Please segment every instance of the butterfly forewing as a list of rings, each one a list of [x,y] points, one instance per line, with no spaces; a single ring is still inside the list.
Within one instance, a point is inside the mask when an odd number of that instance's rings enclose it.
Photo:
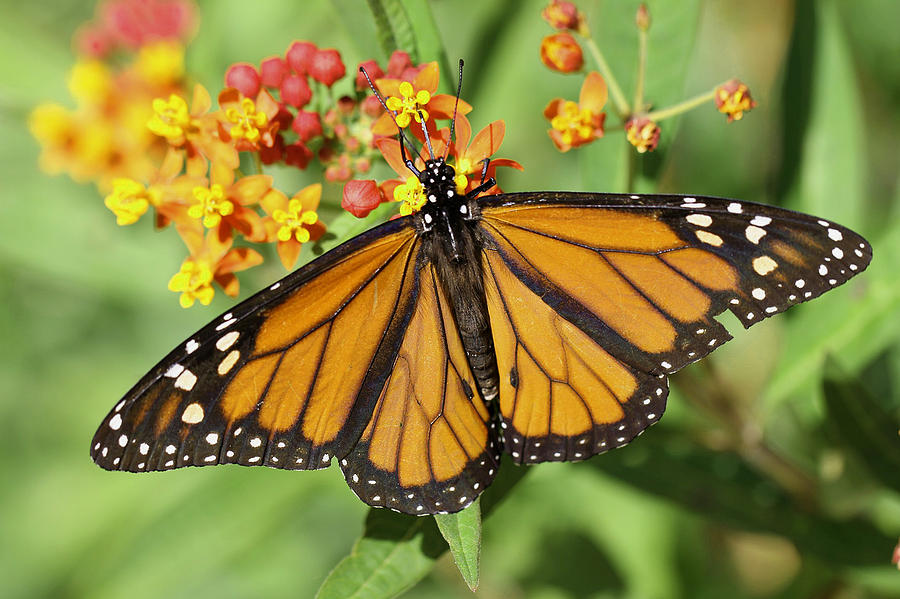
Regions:
[[[867,267],[872,254],[869,245],[852,231],[820,219],[781,209],[719,198],[558,193],[505,194],[482,205],[485,275],[501,384],[500,397],[506,448],[517,461],[528,463],[561,459],[579,459],[626,443],[661,415],[667,389],[664,376],[696,361],[732,337],[713,317],[730,308],[746,327],[842,283]],[[598,398],[613,398],[600,410]]]
[[[412,311],[411,293],[419,244],[413,231],[401,223],[390,223],[302,269],[222,315],[176,348],[117,404],[96,433],[92,446],[92,458],[104,468],[136,471],[159,470],[183,466],[235,463],[297,469],[325,468],[333,456],[347,454],[366,425],[372,409],[396,356],[405,322]]]

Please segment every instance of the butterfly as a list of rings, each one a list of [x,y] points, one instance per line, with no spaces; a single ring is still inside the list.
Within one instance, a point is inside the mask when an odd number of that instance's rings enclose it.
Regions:
[[[857,234],[833,222],[775,207],[714,197],[556,192],[509,193],[482,197],[492,180],[465,194],[456,192],[454,167],[433,154],[421,170],[409,162],[428,199],[418,212],[387,222],[331,250],[213,320],[171,351],[112,408],[93,437],[90,456],[104,469],[140,472],[229,463],[299,470],[322,469],[337,459],[350,488],[367,504],[416,515],[455,512],[467,507],[492,483],[505,453],[517,464],[580,460],[625,445],[664,414],[668,375],[700,359],[732,337],[714,317],[729,309],[747,327],[840,285],[866,268],[872,257],[870,245]]]

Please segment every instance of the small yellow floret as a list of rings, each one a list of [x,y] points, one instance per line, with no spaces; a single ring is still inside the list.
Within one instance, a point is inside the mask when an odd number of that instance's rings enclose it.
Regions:
[[[190,308],[197,299],[202,305],[209,305],[214,295],[214,291],[212,287],[213,273],[208,263],[201,260],[188,259],[182,265],[180,271],[171,278],[168,284],[169,290],[182,293],[179,299],[180,305],[184,308]]]
[[[426,203],[427,199],[424,192],[424,187],[415,176],[410,176],[405,183],[397,186],[394,191],[394,198],[396,201],[403,202],[400,208],[400,214],[406,216],[418,211]]]
[[[154,99],[152,105],[154,112],[152,119],[147,123],[147,127],[154,133],[174,143],[180,142],[191,123],[191,118],[186,101],[173,93],[167,101],[161,98]]]
[[[184,75],[184,49],[180,44],[170,41],[162,41],[141,47],[137,58],[136,65],[137,70],[145,81],[153,86],[161,87],[178,82]]]
[[[405,81],[400,84],[399,89],[402,97],[392,96],[387,99],[386,104],[388,109],[396,113],[395,119],[399,127],[403,128],[409,125],[413,117],[418,123],[428,119],[428,112],[423,108],[431,99],[430,91],[424,90],[420,90],[416,92],[410,83]]]
[[[220,184],[213,184],[208,188],[196,186],[193,191],[195,202],[188,210],[188,215],[192,218],[202,218],[204,227],[211,228],[218,226],[224,216],[228,216],[234,212],[234,204],[225,197],[224,190]]]
[[[150,205],[158,202],[154,192],[135,180],[126,178],[117,178],[112,181],[113,190],[104,200],[105,205],[116,215],[118,225],[125,226],[137,222],[142,215],[146,213]]]
[[[229,131],[232,138],[237,139],[245,139],[252,143],[256,143],[260,138],[260,133],[259,129],[265,126],[268,122],[268,116],[263,112],[258,112],[255,104],[253,100],[249,98],[242,98],[240,105],[240,109],[234,108],[229,108],[225,114],[227,120],[235,125]]]
[[[280,226],[276,234],[278,240],[284,242],[289,241],[292,237],[302,244],[310,240],[310,233],[304,225],[310,225],[315,224],[318,220],[318,214],[314,211],[304,211],[300,200],[295,198],[290,200],[288,207],[288,211],[278,209],[273,212],[273,218]]]

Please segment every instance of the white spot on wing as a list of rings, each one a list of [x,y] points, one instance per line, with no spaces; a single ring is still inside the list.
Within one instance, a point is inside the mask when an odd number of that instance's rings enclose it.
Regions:
[[[218,375],[224,375],[228,373],[236,363],[240,356],[240,352],[237,350],[232,350],[220,363],[217,368]]]
[[[727,211],[731,213],[738,214],[742,213],[742,208],[741,204],[736,202],[731,202],[727,207]]]
[[[189,370],[183,370],[176,380],[174,384],[175,387],[188,391],[192,390],[197,381],[197,377]]]
[[[761,288],[754,288],[752,291],[752,295],[755,299],[760,300],[761,300],[765,299],[766,295],[765,291]]]
[[[164,376],[170,378],[175,378],[179,376],[184,370],[184,366],[177,363],[171,365],[165,373]]]
[[[240,335],[239,331],[232,331],[227,333],[221,337],[216,341],[216,346],[220,351],[224,351],[230,347],[236,342]]]
[[[762,216],[756,216],[750,221],[752,225],[763,227],[771,223],[772,221],[771,217]]]
[[[760,239],[766,235],[766,231],[759,227],[752,225],[748,225],[745,230],[745,235],[748,240],[755,244],[759,243]]]
[[[843,252],[840,248],[836,247],[834,248],[833,248],[831,252],[833,256],[837,259],[842,259],[844,255]]]
[[[712,219],[709,215],[696,213],[693,213],[684,218],[688,221],[688,222],[697,226],[706,227],[712,224]]]
[[[756,257],[752,262],[753,268],[759,275],[766,275],[776,269],[778,265],[777,262],[767,255]]]
[[[185,347],[186,353],[190,354],[200,347],[199,343],[192,339],[186,343]]]
[[[702,230],[698,230],[694,232],[696,236],[701,242],[717,247],[723,246],[723,242],[722,238],[715,234],[708,231]]]
[[[831,240],[836,241],[840,241],[844,238],[839,230],[832,228],[828,228],[828,236]]]
[[[204,409],[197,403],[190,403],[185,409],[181,417],[182,421],[189,424],[195,424],[201,422],[204,417]]]
[[[113,430],[118,430],[122,423],[122,419],[121,415],[117,413],[110,419],[109,423],[109,427]]]

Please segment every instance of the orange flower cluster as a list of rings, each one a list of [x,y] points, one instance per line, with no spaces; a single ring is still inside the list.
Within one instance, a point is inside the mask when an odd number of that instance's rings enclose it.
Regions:
[[[437,93],[439,74],[437,63],[413,64],[407,53],[394,52],[384,70],[372,60],[361,63],[386,99],[387,113],[360,73],[354,76],[354,93],[334,99],[331,88],[348,75],[340,53],[303,40],[292,43],[283,55],[266,58],[257,65],[238,62],[227,69],[216,103],[204,86],[185,87],[183,38],[196,28],[196,9],[188,0],[106,0],[95,21],[81,28],[77,43],[83,54],[71,75],[70,88],[79,105],[74,111],[52,103],[37,107],[31,115],[31,130],[44,147],[41,162],[46,170],[97,183],[118,225],[133,225],[149,212],[156,227],[172,226],[187,248],[188,256],[169,282],[169,289],[180,294],[180,305],[210,304],[217,284],[227,295],[235,296],[240,288],[235,273],[262,263],[263,254],[240,243],[273,244],[285,269],[294,268],[303,244],[320,239],[326,230],[317,213],[323,186],[316,182],[291,195],[275,188],[272,177],[263,172],[264,165],[281,164],[307,170],[315,162],[326,181],[346,181],[342,205],[356,216],[362,216],[383,201],[398,201],[400,214],[410,214],[421,205],[421,187],[402,162],[396,126],[407,126],[412,137],[422,142],[427,134],[437,155],[447,154],[458,173],[457,184],[461,194],[480,183],[482,161],[495,153],[502,141],[505,124],[498,120],[474,136],[465,115],[472,106],[449,95]],[[351,179],[368,171],[376,160],[384,160],[397,171],[397,177],[380,182]],[[435,121],[455,116],[455,139]],[[511,160],[492,160],[487,177],[499,166],[521,167]]]
[[[643,97],[647,34],[651,24],[650,14],[645,4],[639,5],[634,21],[640,44],[637,89],[634,102],[629,103],[612,74],[606,61],[593,39],[584,16],[575,3],[567,0],[551,0],[541,13],[544,20],[558,32],[543,38],[540,50],[541,61],[549,68],[560,73],[571,73],[581,71],[584,64],[584,54],[581,43],[572,34],[580,36],[593,56],[600,72],[594,71],[588,73],[582,86],[579,103],[555,97],[545,108],[544,115],[550,123],[549,136],[558,149],[563,152],[590,143],[603,136],[606,115],[603,109],[608,97],[612,99],[627,140],[633,145],[638,153],[653,151],[658,146],[661,133],[659,121],[676,116],[712,100],[720,112],[726,114],[729,123],[742,118],[744,113],[756,106],[746,85],[735,79],[718,86],[712,91],[668,108],[650,111],[644,102]]]
[[[445,156],[456,171],[457,192],[463,194],[480,185],[484,161],[494,155],[501,145],[505,132],[505,125],[502,120],[491,123],[473,137],[471,124],[465,115],[473,108],[460,98],[455,114],[454,135],[452,139],[449,125],[439,128],[435,119],[452,119],[456,97],[435,93],[439,80],[438,63],[428,63],[403,74],[398,78],[391,77],[373,79],[391,114],[385,112],[372,127],[376,146],[385,160],[394,170],[397,176],[377,183],[373,180],[350,180],[344,187],[342,206],[357,217],[364,217],[381,203],[394,201],[400,204],[399,211],[401,216],[412,214],[424,205],[425,199],[422,185],[407,167],[402,158],[400,141],[394,137],[401,127],[423,144],[417,156],[410,156],[420,170],[431,156],[425,141],[425,130],[435,156]],[[513,160],[499,158],[490,160],[485,177],[493,177],[497,167],[506,166],[522,170],[521,165]],[[499,187],[494,186],[487,194],[501,193]],[[367,68],[370,78],[374,73]]]

